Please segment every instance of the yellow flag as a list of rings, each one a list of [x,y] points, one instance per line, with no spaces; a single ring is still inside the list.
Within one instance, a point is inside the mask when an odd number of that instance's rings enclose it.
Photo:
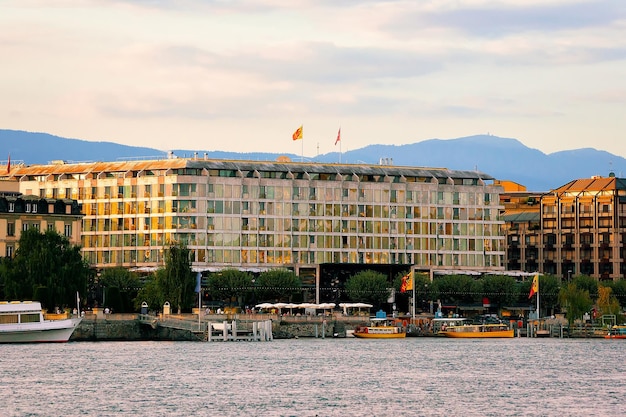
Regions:
[[[303,126],[301,125],[292,135],[292,139],[295,141],[303,138]]]
[[[413,290],[413,272],[411,271],[410,273],[402,277],[402,281],[400,290],[402,293]]]
[[[536,273],[533,279],[529,295],[528,299],[529,298],[531,298],[534,294],[538,293],[539,289],[539,275],[537,274]]]
[[[413,290],[413,271],[411,271],[408,276],[406,287],[407,292],[408,291]]]

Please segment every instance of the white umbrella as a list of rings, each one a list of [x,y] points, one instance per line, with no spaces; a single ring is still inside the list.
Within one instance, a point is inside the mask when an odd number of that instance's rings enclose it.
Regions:
[[[262,304],[258,304],[254,307],[258,308],[263,309],[269,309],[274,307],[274,305],[270,303],[260,303]]]
[[[275,303],[274,306],[276,308],[280,311],[279,312],[289,304],[285,303],[279,302],[280,303]]]
[[[300,308],[299,305],[300,304],[288,303],[286,304],[285,304],[284,308],[288,308],[290,310],[290,314],[292,314],[292,309],[295,308]]]

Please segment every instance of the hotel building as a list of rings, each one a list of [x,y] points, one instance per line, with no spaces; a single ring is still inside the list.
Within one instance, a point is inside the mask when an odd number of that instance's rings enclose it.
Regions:
[[[626,239],[626,180],[612,176],[574,180],[550,192],[540,194],[510,189],[500,194],[504,208],[505,232],[507,244],[505,266],[509,269],[517,269],[529,272],[536,271],[569,279],[573,276],[583,274],[602,280],[616,280],[624,277],[626,270],[624,243]]]
[[[173,157],[162,160],[55,164],[15,167],[9,176],[18,181],[20,193],[44,199],[75,199],[83,206],[82,244],[84,257],[95,269],[116,266],[149,270],[163,265],[165,249],[174,243],[186,244],[192,253],[192,265],[195,271],[213,271],[228,267],[257,271],[279,267],[291,268],[299,275],[319,279],[321,265],[339,264],[368,265],[391,265],[491,271],[503,271],[505,249],[499,216],[501,187],[493,184],[493,178],[481,172],[382,165],[297,163],[286,160],[278,162],[231,161]]]

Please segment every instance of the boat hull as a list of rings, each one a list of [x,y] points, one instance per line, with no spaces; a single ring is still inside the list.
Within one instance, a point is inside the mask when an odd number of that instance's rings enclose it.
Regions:
[[[41,343],[56,342],[58,343],[67,342],[82,319],[80,318],[71,318],[73,319],[44,321],[37,323],[31,323],[4,325],[0,326],[0,343]]]
[[[471,331],[465,332],[456,332],[449,331],[440,332],[445,336],[451,338],[514,338],[514,329],[499,331],[481,332],[475,332]]]
[[[353,336],[357,338],[368,339],[393,339],[404,338],[406,337],[406,333],[383,333],[379,334],[369,333],[359,333],[355,332],[354,331]]]
[[[608,334],[603,337],[606,339],[626,339],[626,326],[620,325],[616,325],[618,326],[614,326],[610,329]]]

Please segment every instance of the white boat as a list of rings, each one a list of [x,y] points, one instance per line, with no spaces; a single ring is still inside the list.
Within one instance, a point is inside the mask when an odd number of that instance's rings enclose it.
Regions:
[[[43,314],[40,302],[5,302],[0,302],[0,343],[26,343],[49,342],[67,342],[77,326],[81,322],[81,317],[58,320],[45,320]]]

